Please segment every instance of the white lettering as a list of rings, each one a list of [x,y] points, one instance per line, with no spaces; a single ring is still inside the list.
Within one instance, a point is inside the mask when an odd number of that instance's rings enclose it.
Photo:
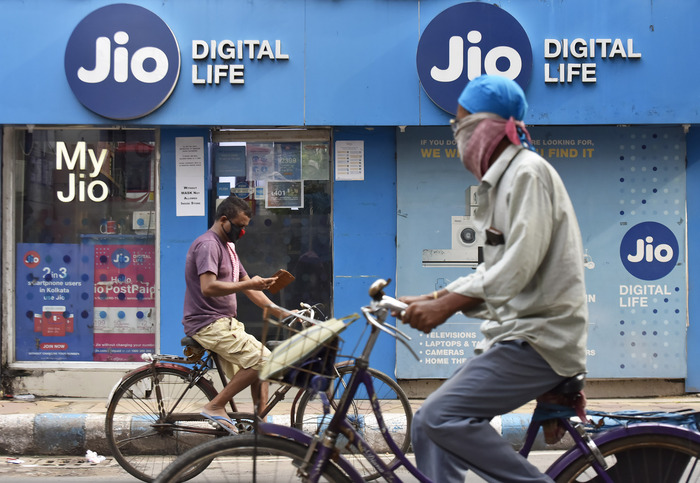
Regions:
[[[516,79],[522,69],[522,59],[519,54],[514,48],[507,46],[497,46],[487,52],[482,60],[482,50],[478,45],[482,39],[482,33],[476,30],[472,30],[467,35],[466,39],[470,44],[466,53],[467,77],[470,81],[483,74],[500,75],[512,79]],[[431,67],[431,77],[438,82],[452,82],[458,79],[463,73],[465,60],[464,47],[464,39],[459,36],[451,36],[448,42],[448,66],[443,69],[436,66]],[[504,70],[499,69],[497,64],[499,60],[504,58],[508,60],[508,68]]]
[[[123,83],[128,81],[130,69],[134,77],[142,83],[156,83],[163,79],[167,74],[169,62],[165,53],[156,47],[142,47],[134,53],[129,62],[129,50],[125,47],[129,40],[127,32],[119,31],[114,34],[114,41],[119,47],[114,48],[113,61],[111,52],[112,48],[110,39],[106,37],[98,37],[95,44],[95,67],[91,70],[80,67],[77,74],[79,79],[83,82],[93,84],[104,82],[113,68],[113,77],[116,82]],[[152,71],[147,71],[144,66],[147,59],[152,59],[156,63]],[[198,45],[193,40],[193,56]]]
[[[643,240],[639,238],[636,243],[636,253],[627,255],[627,260],[635,264],[644,260],[647,262],[653,262],[654,260],[665,263],[673,259],[674,253],[672,247],[667,244],[660,244],[655,247],[652,245],[654,237],[648,236]]]
[[[276,40],[275,43],[275,58],[279,60],[286,60],[290,59],[288,54],[284,54],[282,53],[282,49],[281,40]]]
[[[543,45],[544,49],[544,58],[549,60],[558,58],[565,60],[572,58],[576,59],[615,58],[640,59],[642,54],[634,51],[633,39],[612,39],[608,38],[592,39],[576,38],[572,40],[546,38]],[[596,72],[596,62],[576,63],[564,63],[555,64],[544,63],[544,80],[545,84],[556,83],[571,83],[579,79],[582,83],[597,83]]]
[[[143,47],[135,52],[131,60],[131,70],[135,78],[141,82],[149,84],[161,81],[167,74],[169,66],[169,62],[165,52],[154,47]],[[149,59],[155,61],[155,68],[149,72],[144,67],[144,63]]]
[[[96,39],[95,54],[95,65],[92,70],[88,70],[83,67],[78,68],[78,78],[83,82],[92,84],[95,83],[99,83],[105,80],[109,74],[110,68],[110,59],[111,43],[108,37],[100,37]]]
[[[209,50],[208,43],[202,40],[192,40],[192,56],[193,60],[201,60],[205,59],[208,55]]]
[[[78,142],[72,155],[69,155],[65,142],[59,140],[56,144],[56,170],[61,171],[64,166],[71,171],[78,169],[77,176],[75,172],[68,173],[68,192],[62,191],[57,191],[57,196],[60,202],[71,202],[77,197],[79,202],[84,202],[87,198],[94,202],[104,201],[109,196],[109,190],[107,184],[101,180],[86,181],[86,152],[90,158],[92,171],[88,173],[90,178],[95,178],[100,172],[108,153],[108,149],[102,149],[98,158],[93,149],[87,149],[87,144],[83,141]]]
[[[454,36],[449,39],[448,56],[448,65],[446,69],[441,69],[434,65],[431,70],[431,77],[438,82],[451,82],[459,78],[463,70],[463,52],[464,46],[463,39],[458,36]]]

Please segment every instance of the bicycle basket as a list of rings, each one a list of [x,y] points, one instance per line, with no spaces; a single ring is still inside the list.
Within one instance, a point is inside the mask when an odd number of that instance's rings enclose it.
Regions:
[[[326,390],[335,376],[334,365],[336,356],[341,340],[337,335],[346,328],[344,321],[336,319],[329,320],[299,331],[285,324],[281,324],[273,320],[267,320],[263,335],[263,344],[268,340],[282,341],[272,352],[260,373],[260,378],[302,388],[313,388],[320,391]]]

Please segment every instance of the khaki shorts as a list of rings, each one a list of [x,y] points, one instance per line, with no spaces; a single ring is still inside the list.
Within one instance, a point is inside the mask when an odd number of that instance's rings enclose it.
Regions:
[[[225,317],[218,320],[196,333],[193,338],[205,348],[214,352],[218,355],[220,364],[228,378],[232,378],[239,368],[261,370],[271,352],[259,341],[253,336],[245,332],[244,324],[232,317]]]

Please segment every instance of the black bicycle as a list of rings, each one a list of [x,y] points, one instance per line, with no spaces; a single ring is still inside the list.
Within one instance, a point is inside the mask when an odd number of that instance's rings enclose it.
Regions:
[[[200,444],[230,434],[221,428],[214,428],[200,413],[202,407],[219,393],[208,374],[214,369],[223,388],[228,382],[215,353],[206,350],[189,336],[182,339],[184,356],[157,354],[142,354],[147,364],[126,374],[113,388],[108,399],[105,427],[106,438],[112,454],[118,462],[128,473],[141,480],[151,482],[167,466],[185,451]],[[406,394],[392,378],[378,370],[370,370],[379,404],[386,413],[396,415],[398,436],[403,450],[408,450],[410,443],[411,406]],[[312,432],[324,424],[323,407],[306,389],[296,389],[289,416],[289,426]],[[372,408],[368,397],[359,395],[353,401],[348,418],[353,421],[354,427],[374,443],[373,448],[381,453],[387,449],[377,424],[372,422]],[[333,395],[329,392],[331,405],[335,408],[353,372],[353,361],[344,361],[334,365]],[[304,319],[305,325],[326,319],[319,305],[301,304],[301,309],[283,321],[286,325],[293,325]],[[229,415],[240,435],[253,432],[253,413],[239,411],[235,401],[231,399]],[[261,417],[267,417],[278,403],[286,397],[293,386],[281,385],[273,392]],[[199,474],[208,466],[208,462],[201,462],[179,477],[179,481],[185,481]],[[366,472],[366,478],[377,477],[377,472]]]

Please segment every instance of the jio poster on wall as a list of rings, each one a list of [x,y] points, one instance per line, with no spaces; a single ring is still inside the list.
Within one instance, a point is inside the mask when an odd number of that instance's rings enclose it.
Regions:
[[[95,307],[94,328],[94,361],[140,361],[140,354],[155,351],[155,249],[153,245],[94,245],[94,269],[95,279],[94,302]]]
[[[17,244],[16,275],[16,356],[19,361],[63,360],[70,361],[93,361],[93,278],[92,273],[93,261],[91,253],[81,253],[79,244]]]
[[[685,204],[685,143],[681,127],[534,127],[530,129],[535,149],[558,170],[572,199],[582,231],[589,315],[588,362],[589,378],[685,378],[686,315]],[[476,201],[470,194],[469,187],[479,183],[463,166],[448,127],[410,127],[398,133],[398,203],[397,294],[402,295],[430,293],[473,271],[483,234],[470,232],[471,217]],[[473,348],[481,338],[480,321],[457,314],[428,335],[410,329],[413,348],[422,358],[418,362],[401,345],[397,346],[397,378],[445,378],[473,354]]]

